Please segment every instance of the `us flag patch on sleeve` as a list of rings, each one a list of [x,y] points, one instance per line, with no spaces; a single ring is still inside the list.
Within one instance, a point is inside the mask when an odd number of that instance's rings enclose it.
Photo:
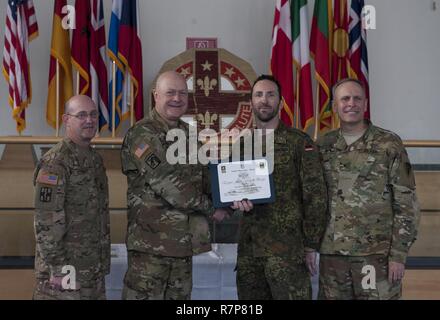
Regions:
[[[42,184],[51,185],[57,185],[58,183],[58,177],[57,175],[48,173],[44,171],[40,171],[37,178],[37,182]]]
[[[142,143],[138,145],[134,153],[136,156],[137,157],[140,159],[150,147],[149,145],[145,143]]]

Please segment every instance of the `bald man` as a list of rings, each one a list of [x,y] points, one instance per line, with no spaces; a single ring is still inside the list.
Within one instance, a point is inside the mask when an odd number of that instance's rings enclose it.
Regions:
[[[175,141],[166,141],[167,132],[172,129],[181,129],[187,140],[189,127],[180,118],[188,109],[188,91],[185,79],[180,74],[173,72],[165,72],[158,77],[154,91],[155,107],[148,116],[129,130],[124,140],[121,153],[123,173],[127,176],[128,186],[128,229],[127,234],[128,268],[124,281],[123,299],[145,300],[166,299],[182,300],[190,298],[192,286],[192,256],[204,252],[211,250],[210,239],[207,217],[212,216],[220,220],[228,214],[227,210],[218,208],[215,212],[210,200],[202,188],[202,169],[200,165],[169,164],[166,157],[167,149]]]
[[[35,259],[36,285],[33,299],[74,299],[97,300],[105,299],[105,276],[110,271],[110,231],[108,201],[108,181],[101,156],[89,145],[96,133],[99,114],[95,104],[89,97],[78,95],[67,101],[63,118],[66,130],[64,139],[46,153],[39,162],[34,174],[35,196],[35,217],[36,253]]]

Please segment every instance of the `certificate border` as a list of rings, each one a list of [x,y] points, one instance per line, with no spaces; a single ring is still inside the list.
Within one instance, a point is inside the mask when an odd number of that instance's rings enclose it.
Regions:
[[[208,164],[209,172],[210,172],[211,186],[212,198],[213,204],[215,208],[230,207],[234,202],[220,202],[219,180],[217,167],[220,165],[226,163],[239,162],[241,161],[224,161],[215,164],[211,163]],[[253,204],[258,204],[271,203],[275,202],[276,197],[275,194],[275,188],[273,178],[273,172],[269,176],[269,181],[270,187],[271,197],[253,200],[252,201]],[[252,161],[256,161],[259,159],[249,159]]]

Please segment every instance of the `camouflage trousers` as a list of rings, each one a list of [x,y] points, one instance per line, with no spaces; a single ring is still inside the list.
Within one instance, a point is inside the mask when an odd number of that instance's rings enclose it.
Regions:
[[[183,258],[159,256],[133,251],[128,251],[128,269],[124,279],[124,286],[122,296],[123,300],[189,300],[191,295],[192,285],[192,257],[183,257]]]
[[[89,283],[86,288],[83,284],[79,290],[61,290],[50,285],[49,280],[43,279],[37,279],[36,286],[34,290],[33,297],[34,300],[106,300],[105,277],[99,277],[101,278],[91,281],[94,285]]]
[[[388,260],[387,256],[381,255],[360,256],[324,255],[320,255],[320,263],[319,290],[318,299],[358,300],[381,300],[400,299],[402,290],[401,281],[391,284],[388,281]]]
[[[312,299],[311,279],[307,270],[305,264],[299,264],[286,258],[278,257],[262,257],[238,256],[236,269],[237,273],[236,281],[237,283],[238,299],[243,300],[301,300]]]

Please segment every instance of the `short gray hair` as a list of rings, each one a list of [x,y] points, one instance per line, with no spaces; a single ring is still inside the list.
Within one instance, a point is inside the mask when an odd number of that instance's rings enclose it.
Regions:
[[[352,82],[358,84],[361,88],[363,92],[363,93],[365,97],[365,88],[363,83],[357,79],[353,78],[344,78],[335,83],[332,88],[332,100],[334,100],[336,91],[338,87],[345,83]]]

